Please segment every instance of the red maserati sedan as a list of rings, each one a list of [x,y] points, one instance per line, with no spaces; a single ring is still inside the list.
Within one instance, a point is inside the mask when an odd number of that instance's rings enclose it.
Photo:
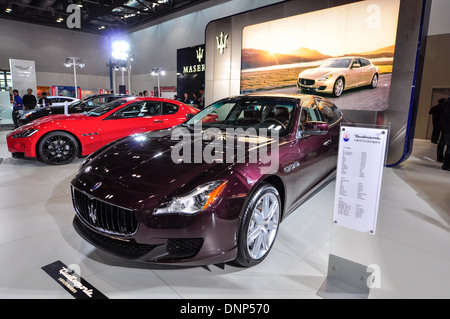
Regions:
[[[90,111],[78,114],[60,115],[49,116],[38,119],[11,132],[7,136],[8,151],[16,158],[25,157],[37,159],[47,164],[56,165],[61,165],[69,163],[76,157],[87,156],[102,146],[114,141],[132,134],[168,128],[180,124],[185,121],[191,116],[197,114],[198,110],[183,103],[174,100],[161,98],[144,98],[128,97],[113,101]]]

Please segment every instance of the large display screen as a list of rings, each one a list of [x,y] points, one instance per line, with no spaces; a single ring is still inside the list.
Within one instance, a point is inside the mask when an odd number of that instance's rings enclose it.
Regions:
[[[394,59],[400,0],[380,0],[376,1],[363,1],[247,26],[242,30],[241,74],[240,93],[265,92],[310,93],[324,96],[331,100],[342,110],[385,111],[388,107],[388,103]]]

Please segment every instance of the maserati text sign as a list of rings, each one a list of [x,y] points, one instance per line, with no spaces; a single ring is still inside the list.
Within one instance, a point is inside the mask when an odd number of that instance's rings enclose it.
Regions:
[[[388,128],[374,128],[347,126],[342,126],[340,134],[340,143],[338,157],[334,209],[333,220],[338,225],[366,233],[375,234],[383,169],[386,156],[385,156],[388,134]]]

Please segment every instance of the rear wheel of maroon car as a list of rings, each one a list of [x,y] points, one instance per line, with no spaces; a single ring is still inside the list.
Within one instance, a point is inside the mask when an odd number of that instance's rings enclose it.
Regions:
[[[234,262],[241,266],[248,267],[253,266],[261,262],[268,254],[272,247],[276,237],[281,216],[281,201],[278,191],[271,185],[267,183],[262,183],[256,190],[251,197],[245,209],[241,225],[239,230],[238,247],[238,255]]]
[[[47,164],[54,165],[62,165],[70,163],[78,154],[78,142],[73,136],[68,133],[62,132],[53,132],[43,137],[39,142],[38,147],[38,156],[39,160]]]

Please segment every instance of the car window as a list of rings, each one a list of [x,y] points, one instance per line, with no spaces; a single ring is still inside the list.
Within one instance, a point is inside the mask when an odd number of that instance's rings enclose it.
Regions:
[[[361,62],[361,66],[365,66],[370,65],[370,61],[369,61],[366,59],[361,58],[360,60]]]
[[[216,127],[220,129],[235,128],[242,128],[246,129],[252,127],[259,131],[262,129],[269,130],[277,130],[281,136],[288,133],[290,129],[297,100],[259,97],[236,97],[238,98],[225,99],[217,102],[198,113],[185,124],[190,125],[194,125],[200,122],[205,127]]]
[[[350,58],[343,58],[341,59],[331,59],[326,61],[319,66],[319,68],[348,68],[350,64],[352,59]]]
[[[302,104],[302,108],[301,123],[312,122],[323,122],[324,120],[322,115],[319,109],[319,105],[315,99],[310,99],[306,101]]]
[[[352,64],[352,66],[356,64],[360,64],[361,66],[361,63],[359,59],[355,59]]]
[[[174,104],[165,102],[164,101],[163,106],[162,114],[173,114],[177,113],[178,109],[178,106]]]
[[[123,104],[128,102],[134,98],[129,97],[131,98],[124,98],[113,101],[109,103],[103,104],[103,105],[96,108],[87,112],[86,113],[85,111],[86,115],[95,117],[100,116],[110,111]],[[73,105],[72,103],[72,107],[74,107]]]
[[[161,106],[161,102],[149,101],[140,101],[135,103],[128,105],[117,112],[116,111],[116,115],[122,114],[122,118],[132,118],[150,116],[160,115]]]
[[[322,114],[324,120],[330,125],[331,125],[340,120],[342,116],[341,112],[338,109],[333,103],[323,100],[319,100],[318,103],[318,107]]]
[[[91,99],[86,102],[86,104],[90,107],[97,107],[102,105],[106,103],[105,98],[101,97],[98,97]]]

